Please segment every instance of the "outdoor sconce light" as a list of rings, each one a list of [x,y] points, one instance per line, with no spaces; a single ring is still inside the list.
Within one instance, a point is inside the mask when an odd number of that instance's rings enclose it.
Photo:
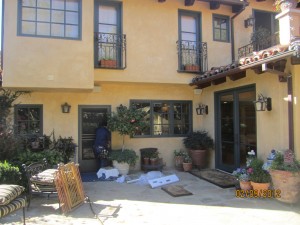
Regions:
[[[196,109],[197,116],[198,115],[203,115],[208,114],[208,106],[203,104],[199,104],[199,105]]]
[[[245,28],[249,28],[247,27],[252,26],[253,28],[255,20],[254,17],[250,16],[248,19],[244,20],[244,24]]]
[[[272,109],[272,102],[270,97],[265,97],[261,94],[258,95],[258,99],[259,100],[255,101],[254,102],[256,109],[256,111],[265,111],[267,108],[267,111],[271,111]]]
[[[66,101],[65,103],[61,105],[62,113],[69,113],[70,111],[71,105],[69,105]]]

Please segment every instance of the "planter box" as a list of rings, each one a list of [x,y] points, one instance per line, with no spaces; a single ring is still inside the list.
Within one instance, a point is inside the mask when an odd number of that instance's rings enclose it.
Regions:
[[[185,71],[200,71],[200,66],[196,65],[194,65],[188,64],[190,65],[185,65],[184,67]]]
[[[117,61],[115,60],[105,60],[103,59],[99,61],[99,65],[102,67],[111,68],[116,68],[117,66]]]

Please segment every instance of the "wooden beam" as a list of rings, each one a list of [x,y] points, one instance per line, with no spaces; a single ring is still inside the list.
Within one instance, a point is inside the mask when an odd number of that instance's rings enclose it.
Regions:
[[[196,0],[185,0],[185,6],[193,6],[195,1]]]
[[[212,1],[211,3],[210,1],[210,8],[211,10],[215,10],[220,8],[220,2],[216,1]]]

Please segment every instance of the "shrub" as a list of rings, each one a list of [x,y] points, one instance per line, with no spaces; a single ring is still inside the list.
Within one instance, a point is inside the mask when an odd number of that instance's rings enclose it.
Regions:
[[[22,175],[18,167],[12,165],[6,161],[2,162],[0,162],[0,184],[20,184],[21,182]]]

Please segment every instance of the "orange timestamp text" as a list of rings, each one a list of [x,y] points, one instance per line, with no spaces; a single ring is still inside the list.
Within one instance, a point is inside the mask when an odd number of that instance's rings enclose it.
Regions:
[[[279,189],[272,190],[266,189],[262,189],[264,190],[236,190],[236,197],[239,198],[281,198],[281,190]]]

